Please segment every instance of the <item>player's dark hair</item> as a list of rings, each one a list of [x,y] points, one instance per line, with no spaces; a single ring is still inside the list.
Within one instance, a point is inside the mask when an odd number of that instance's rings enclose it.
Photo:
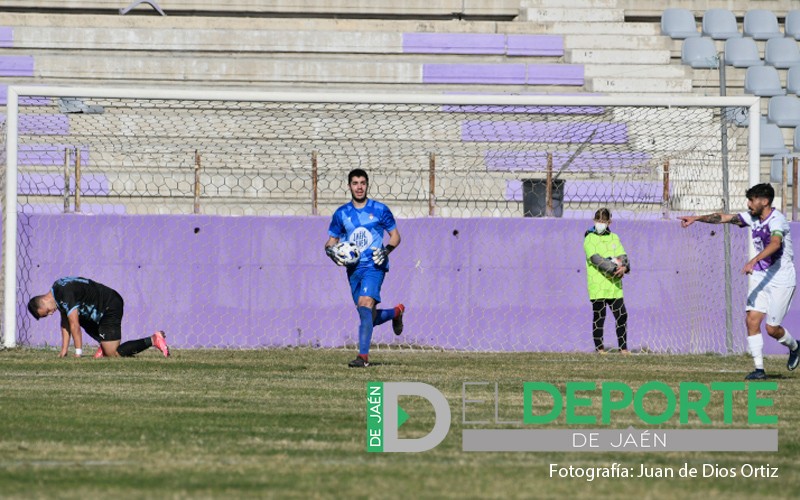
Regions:
[[[369,179],[368,175],[366,171],[360,168],[356,168],[356,169],[351,170],[348,175],[348,185],[351,183],[353,178],[356,177],[364,177],[367,182],[368,185],[369,183]]]
[[[30,313],[36,320],[40,320],[40,316],[38,315],[38,311],[43,298],[42,296],[36,296],[31,298],[27,306]]]
[[[748,200],[751,200],[755,198],[764,198],[768,199],[769,203],[772,204],[774,197],[774,190],[771,184],[767,183],[763,183],[752,186],[745,193]]]
[[[594,220],[611,220],[611,212],[606,208],[601,208],[596,211],[594,218]]]

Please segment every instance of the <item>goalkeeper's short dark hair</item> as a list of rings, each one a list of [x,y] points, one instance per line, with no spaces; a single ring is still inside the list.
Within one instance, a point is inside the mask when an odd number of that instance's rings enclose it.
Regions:
[[[771,184],[767,183],[763,183],[752,186],[748,189],[745,194],[748,200],[751,200],[755,198],[767,198],[770,204],[773,202],[775,193],[773,188]]]
[[[351,183],[353,178],[356,177],[364,177],[366,180],[368,185],[369,183],[369,179],[368,175],[366,171],[360,168],[356,168],[356,169],[351,170],[348,175],[348,185]]]

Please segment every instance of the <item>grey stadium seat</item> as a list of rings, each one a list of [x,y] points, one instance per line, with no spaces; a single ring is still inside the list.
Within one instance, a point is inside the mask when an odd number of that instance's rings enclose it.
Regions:
[[[753,39],[748,37],[732,38],[726,40],[724,54],[726,65],[733,66],[739,68],[744,68],[756,65],[763,65],[764,63],[760,56],[757,45]]]
[[[760,123],[760,156],[766,156],[788,154],[790,150],[785,145],[781,131],[777,125],[767,122],[766,118],[762,117]]]
[[[694,16],[688,9],[678,8],[668,8],[663,11],[661,19],[661,34],[669,36],[674,39],[682,39],[700,36]]]
[[[774,96],[769,100],[768,109],[768,120],[780,127],[795,127],[800,126],[800,98],[794,95]]]
[[[800,10],[792,10],[787,13],[785,20],[784,26],[784,30],[785,36],[793,38],[800,41]]]
[[[784,37],[783,33],[779,29],[776,15],[772,11],[764,9],[747,10],[744,17],[743,28],[744,36],[749,36],[756,40],[765,40],[777,37]]]
[[[760,96],[770,96],[785,95],[785,89],[783,89],[777,70],[771,66],[752,66],[746,69],[744,84],[744,93]]]
[[[681,56],[682,63],[689,65],[693,68],[717,68],[719,64],[717,52],[713,40],[707,37],[699,37],[695,38],[688,38],[683,41]]]
[[[791,38],[774,38],[767,40],[764,59],[766,63],[777,68],[784,69],[796,64],[800,64],[800,48],[798,48],[798,42]]]
[[[702,22],[702,34],[718,40],[724,40],[729,38],[743,36],[739,33],[735,15],[729,10],[716,8],[707,10],[704,14]]]
[[[796,152],[800,152],[800,127],[799,127],[795,129],[795,130],[793,138],[793,151]]]
[[[782,183],[784,170],[783,165],[783,159],[786,158],[787,164],[787,171],[789,174],[787,180],[787,186],[793,186],[791,172],[793,166],[793,159],[794,157],[787,154],[780,154],[772,157],[770,164],[770,182],[779,184]]]
[[[800,95],[800,64],[793,66],[789,68],[787,73],[786,88],[787,93],[791,93],[793,94]]]

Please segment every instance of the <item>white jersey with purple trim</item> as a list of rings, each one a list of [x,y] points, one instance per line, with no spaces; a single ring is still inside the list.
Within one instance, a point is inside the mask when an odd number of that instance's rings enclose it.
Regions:
[[[778,231],[782,236],[781,248],[773,254],[757,262],[754,268],[753,277],[759,282],[767,279],[772,286],[791,287],[796,286],[796,274],[793,262],[793,250],[790,232],[790,226],[785,216],[778,210],[773,208],[769,216],[763,222],[759,218],[755,218],[748,212],[743,212],[738,215],[746,225],[750,227],[752,240],[756,254],[762,251],[768,244],[773,233]]]

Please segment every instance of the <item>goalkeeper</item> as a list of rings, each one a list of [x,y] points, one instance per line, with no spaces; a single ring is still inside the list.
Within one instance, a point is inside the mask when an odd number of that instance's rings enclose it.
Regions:
[[[607,308],[610,308],[616,322],[616,332],[620,353],[629,354],[627,346],[627,313],[623,298],[622,279],[625,274],[630,272],[630,263],[618,235],[610,231],[611,213],[607,208],[600,208],[595,214],[593,227],[586,231],[584,238],[584,248],[586,259],[587,279],[588,291],[593,313],[593,325],[592,334],[596,352],[606,354],[603,343],[603,329]]]
[[[350,367],[369,367],[369,351],[374,327],[391,320],[395,335],[401,335],[403,328],[403,314],[405,309],[403,304],[399,304],[392,309],[377,309],[377,304],[381,302],[380,292],[385,276],[389,269],[388,255],[400,244],[401,237],[391,210],[385,205],[367,197],[369,182],[367,173],[361,169],[355,169],[348,173],[348,184],[351,194],[351,201],[339,207],[333,215],[328,230],[328,239],[325,244],[326,254],[339,266],[345,265],[334,252],[334,247],[342,238],[357,245],[360,252],[360,261],[346,269],[352,295],[359,317],[359,352],[356,358],[348,363]],[[383,243],[384,231],[388,232],[389,240],[384,247]]]
[[[82,343],[81,328],[101,345],[93,357],[130,357],[152,346],[158,348],[166,358],[170,355],[163,331],[158,331],[148,337],[121,343],[121,324],[124,306],[123,300],[119,293],[106,285],[81,277],[63,277],[54,282],[49,293],[33,297],[28,304],[29,313],[37,320],[51,315],[58,311],[61,317],[62,347],[59,356],[64,358],[67,354],[70,338],[72,338],[75,346],[75,357],[82,356]]]

